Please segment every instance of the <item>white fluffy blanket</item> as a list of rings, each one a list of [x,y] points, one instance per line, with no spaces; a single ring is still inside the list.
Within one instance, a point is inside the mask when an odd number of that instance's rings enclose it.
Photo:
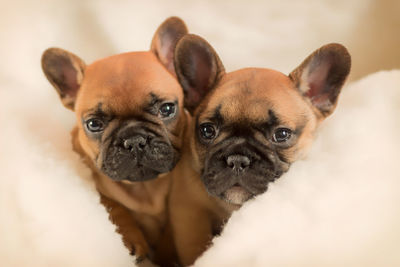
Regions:
[[[246,66],[270,67],[289,72],[313,50],[328,42],[337,41],[349,47],[354,59],[353,77],[359,77],[383,67],[400,66],[400,54],[397,28],[389,26],[399,21],[395,8],[372,0],[322,2],[318,1],[265,1],[257,0],[244,2],[206,1],[86,1],[54,0],[32,1],[15,0],[4,3],[0,20],[0,121],[1,125],[0,144],[0,266],[133,266],[133,261],[117,235],[88,178],[90,173],[71,150],[69,132],[74,123],[74,115],[62,107],[54,91],[45,79],[40,69],[40,53],[49,46],[58,46],[73,51],[89,63],[95,59],[119,52],[147,49],[155,28],[169,15],[179,15],[185,19],[191,31],[202,35],[215,46],[228,70]],[[399,223],[400,174],[399,139],[400,71],[374,74],[346,88],[336,112],[324,125],[309,158],[292,166],[290,172],[270,187],[269,191],[233,215],[221,237],[216,238],[214,246],[195,265],[202,266],[400,266],[398,247],[400,242]],[[373,33],[384,33],[378,40]]]

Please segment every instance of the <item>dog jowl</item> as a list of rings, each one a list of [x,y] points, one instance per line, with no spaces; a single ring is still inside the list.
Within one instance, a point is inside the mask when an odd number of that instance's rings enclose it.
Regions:
[[[185,93],[185,102],[194,115],[191,131],[191,145],[194,167],[198,172],[209,194],[233,204],[241,204],[247,200],[267,190],[268,184],[278,178],[289,169],[291,163],[303,156],[314,138],[314,134],[320,122],[334,110],[342,87],[350,70],[351,60],[346,48],[339,44],[328,44],[315,51],[297,68],[288,75],[270,69],[248,68],[225,74],[223,65],[212,47],[203,39],[194,35],[187,35],[178,42],[175,57],[176,73]]]

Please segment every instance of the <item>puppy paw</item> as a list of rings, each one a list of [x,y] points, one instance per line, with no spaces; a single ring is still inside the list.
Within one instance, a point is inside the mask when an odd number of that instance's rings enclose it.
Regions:
[[[139,263],[148,258],[149,254],[149,249],[146,243],[140,244],[141,243],[132,244],[132,245],[130,249],[130,253],[131,255],[136,257],[136,263]]]

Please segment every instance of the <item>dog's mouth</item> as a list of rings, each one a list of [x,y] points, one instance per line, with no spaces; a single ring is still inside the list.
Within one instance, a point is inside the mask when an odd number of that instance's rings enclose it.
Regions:
[[[132,175],[129,175],[126,177],[119,180],[126,180],[132,182],[142,181],[146,181],[154,179],[158,177],[158,175],[162,173],[162,172],[159,171],[151,168],[146,167],[142,165],[138,164],[137,167],[137,171],[136,173]]]
[[[241,205],[245,202],[254,197],[254,194],[253,194],[245,188],[238,183],[236,183],[231,187],[226,190],[220,194],[220,198],[227,202],[231,204],[237,205]]]
[[[230,169],[218,170],[213,169],[208,171],[202,175],[202,180],[209,194],[219,198],[229,203],[237,205],[241,205],[245,202],[267,191],[269,183],[274,182],[283,173],[270,171],[249,170],[241,174],[234,174]]]

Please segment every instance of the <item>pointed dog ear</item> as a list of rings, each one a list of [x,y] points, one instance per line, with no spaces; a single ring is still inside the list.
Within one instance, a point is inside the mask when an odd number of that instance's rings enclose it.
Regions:
[[[75,103],[77,94],[82,82],[85,67],[85,63],[77,56],[65,50],[57,48],[49,48],[43,53],[41,61],[43,72],[49,81],[57,91],[64,106],[69,109],[73,110]]]
[[[192,113],[206,95],[210,91],[215,87],[225,72],[224,67],[217,54],[210,44],[202,38],[196,35],[189,34],[181,38],[177,44],[175,50],[175,58],[174,60],[177,77],[184,91],[185,97],[185,107]]]
[[[339,44],[332,43],[324,46],[314,52],[308,57],[304,61],[301,65],[294,70],[289,76],[295,84],[300,92],[311,101],[312,105],[316,107],[321,113],[324,118],[329,115],[334,111],[342,87],[350,71],[351,63],[351,59],[350,55],[345,47]]]
[[[184,21],[177,17],[170,17],[163,22],[158,28],[153,37],[151,45],[151,50],[157,57],[162,64],[167,68],[169,72],[176,76],[173,62],[174,52],[175,47],[178,40],[183,36],[188,33],[188,31]]]

